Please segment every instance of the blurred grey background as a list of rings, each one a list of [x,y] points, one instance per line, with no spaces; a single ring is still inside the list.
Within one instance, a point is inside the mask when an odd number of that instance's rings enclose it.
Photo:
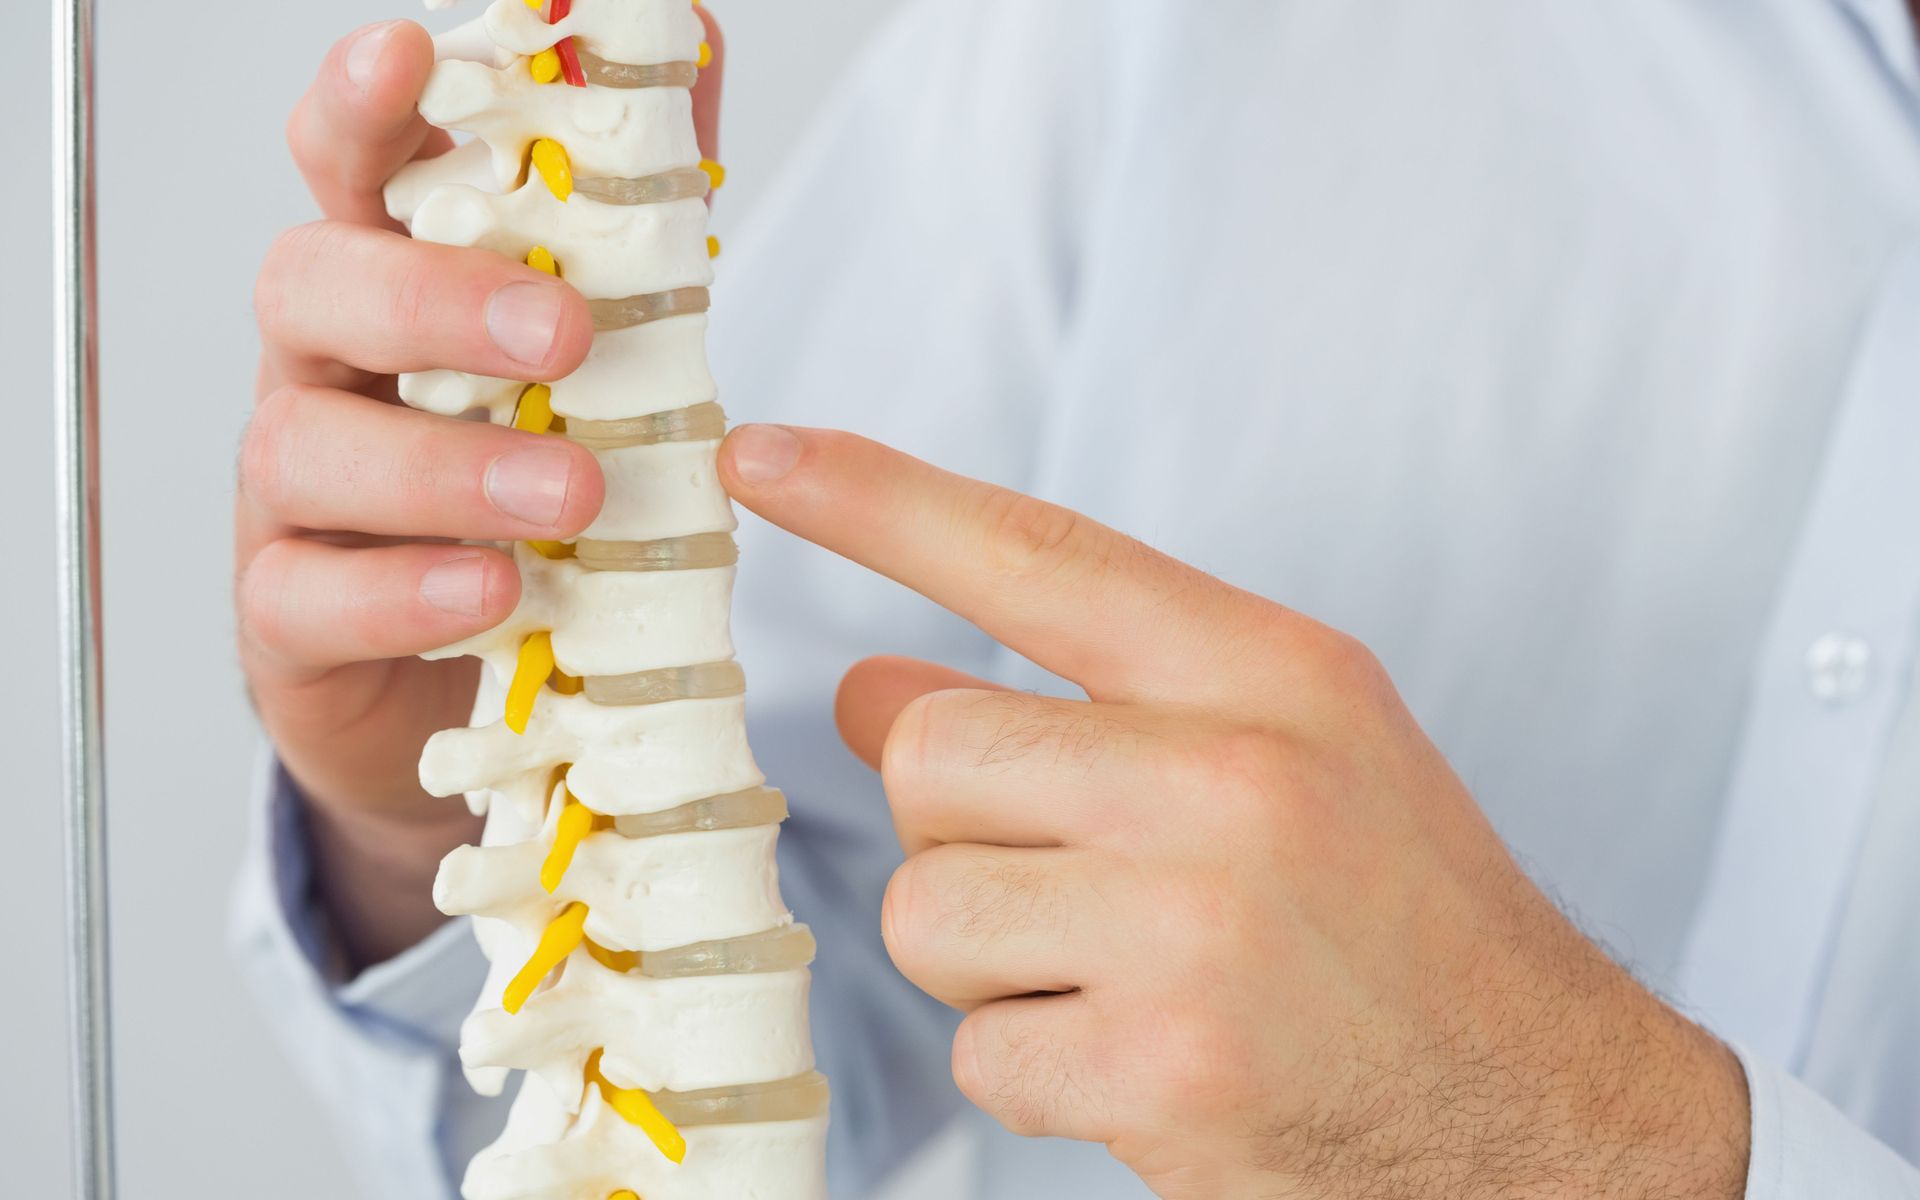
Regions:
[[[284,118],[330,43],[355,25],[413,12],[408,0],[259,3],[100,0],[100,153],[109,763],[122,1195],[130,1200],[270,1194],[288,1200],[350,1197],[347,1173],[318,1113],[284,1068],[225,957],[226,898],[243,835],[244,798],[256,737],[230,647],[228,588],[232,461],[250,405],[256,343],[248,299],[257,262],[276,230],[315,215],[279,140]],[[40,0],[7,0],[15,36],[0,82],[0,144],[7,166],[0,205],[12,269],[0,296],[0,352],[8,366],[3,431],[12,456],[0,473],[0,507],[13,534],[0,571],[0,737],[9,780],[0,874],[0,1196],[41,1199],[67,1194],[68,1168],[53,581],[49,128],[49,6]],[[893,0],[712,0],[730,45],[724,143],[729,180],[714,221],[722,240],[745,220],[837,73]],[[435,29],[479,11],[472,2],[431,22]]]

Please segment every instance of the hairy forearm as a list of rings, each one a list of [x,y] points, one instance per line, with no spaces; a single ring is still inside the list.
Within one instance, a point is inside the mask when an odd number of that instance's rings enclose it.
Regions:
[[[1750,1134],[1745,1075],[1732,1051],[1663,1003],[1570,929],[1552,963],[1520,963],[1503,949],[1489,952],[1477,992],[1424,1024],[1432,1037],[1390,1069],[1368,1051],[1368,1036],[1330,1052],[1345,1057],[1338,1075],[1349,1094],[1326,1107],[1337,1119],[1310,1114],[1289,1127],[1269,1129],[1273,1161],[1313,1164],[1289,1194],[1326,1197],[1583,1198],[1614,1200],[1738,1200],[1744,1193]]]
[[[1607,1152],[1607,1166],[1589,1192],[1596,1196],[1646,1197],[1653,1200],[1737,1200],[1744,1195],[1750,1151],[1751,1120],[1744,1071],[1730,1048],[1649,996],[1644,1023],[1665,1028],[1649,1033],[1622,1062],[1625,1081],[1603,1116],[1598,1142]]]

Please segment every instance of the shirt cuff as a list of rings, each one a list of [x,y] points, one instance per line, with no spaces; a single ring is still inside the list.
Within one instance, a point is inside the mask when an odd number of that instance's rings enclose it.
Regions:
[[[457,1046],[459,1029],[485,979],[486,965],[466,920],[451,920],[401,954],[344,980],[325,920],[313,898],[313,868],[305,800],[283,766],[268,755],[255,794],[261,806],[256,823],[259,845],[251,847],[236,913],[236,936],[242,947],[274,952],[310,986],[318,991],[347,1018],[424,1048],[449,1051]]]
[[[1733,1048],[1747,1073],[1752,1117],[1752,1144],[1745,1200],[1920,1200],[1920,1170],[1852,1122],[1802,1081],[1735,1044]]]
[[[258,768],[252,797],[253,821],[234,897],[230,939],[237,966],[281,1048],[333,1116],[371,1195],[437,1200],[453,1195],[448,1166],[442,1155],[440,1122],[459,1078],[455,1052],[460,1024],[485,978],[486,964],[465,921],[452,922],[402,955],[343,983],[331,966],[323,924],[312,901],[312,870],[304,800],[279,764],[267,753]]]

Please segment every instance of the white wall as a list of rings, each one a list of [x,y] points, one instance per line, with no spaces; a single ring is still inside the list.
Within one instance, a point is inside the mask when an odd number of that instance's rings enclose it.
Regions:
[[[339,1152],[274,1052],[224,956],[225,899],[239,846],[253,730],[230,648],[228,586],[232,458],[250,405],[255,341],[248,300],[254,268],[276,229],[312,215],[279,140],[285,115],[330,41],[355,25],[407,11],[402,0],[261,3],[101,0],[102,253],[111,819],[123,1197],[144,1200],[271,1194],[297,1200],[351,1196]],[[11,535],[0,568],[0,741],[8,768],[0,873],[0,1194],[30,1198],[64,1195],[67,1169],[55,664],[53,647],[50,315],[44,302],[49,256],[48,146],[47,3],[9,0],[15,37],[0,82],[0,150],[7,168],[0,203],[9,272],[0,293],[0,352],[8,382],[0,396],[0,507]],[[745,215],[854,45],[891,0],[715,0],[731,49],[725,143],[730,179],[716,218],[722,236]]]

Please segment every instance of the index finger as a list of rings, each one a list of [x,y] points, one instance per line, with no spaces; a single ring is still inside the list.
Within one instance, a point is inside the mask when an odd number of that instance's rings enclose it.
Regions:
[[[1250,677],[1274,659],[1272,638],[1298,619],[1286,609],[1220,581],[1084,516],[1005,488],[962,477],[863,438],[837,432],[750,425],[734,430],[720,453],[723,481],[734,498],[770,521],[920,592],[1041,666],[1081,685],[1097,701],[1232,699],[1247,692]]]
[[[410,21],[394,20],[362,28],[336,44],[326,57],[315,80],[297,104],[287,126],[287,140],[298,168],[324,213],[332,219],[393,229],[402,228],[388,216],[382,194],[383,185],[402,165],[418,157],[431,157],[451,148],[450,138],[421,119],[415,108],[435,59],[432,39],[422,27]]]

